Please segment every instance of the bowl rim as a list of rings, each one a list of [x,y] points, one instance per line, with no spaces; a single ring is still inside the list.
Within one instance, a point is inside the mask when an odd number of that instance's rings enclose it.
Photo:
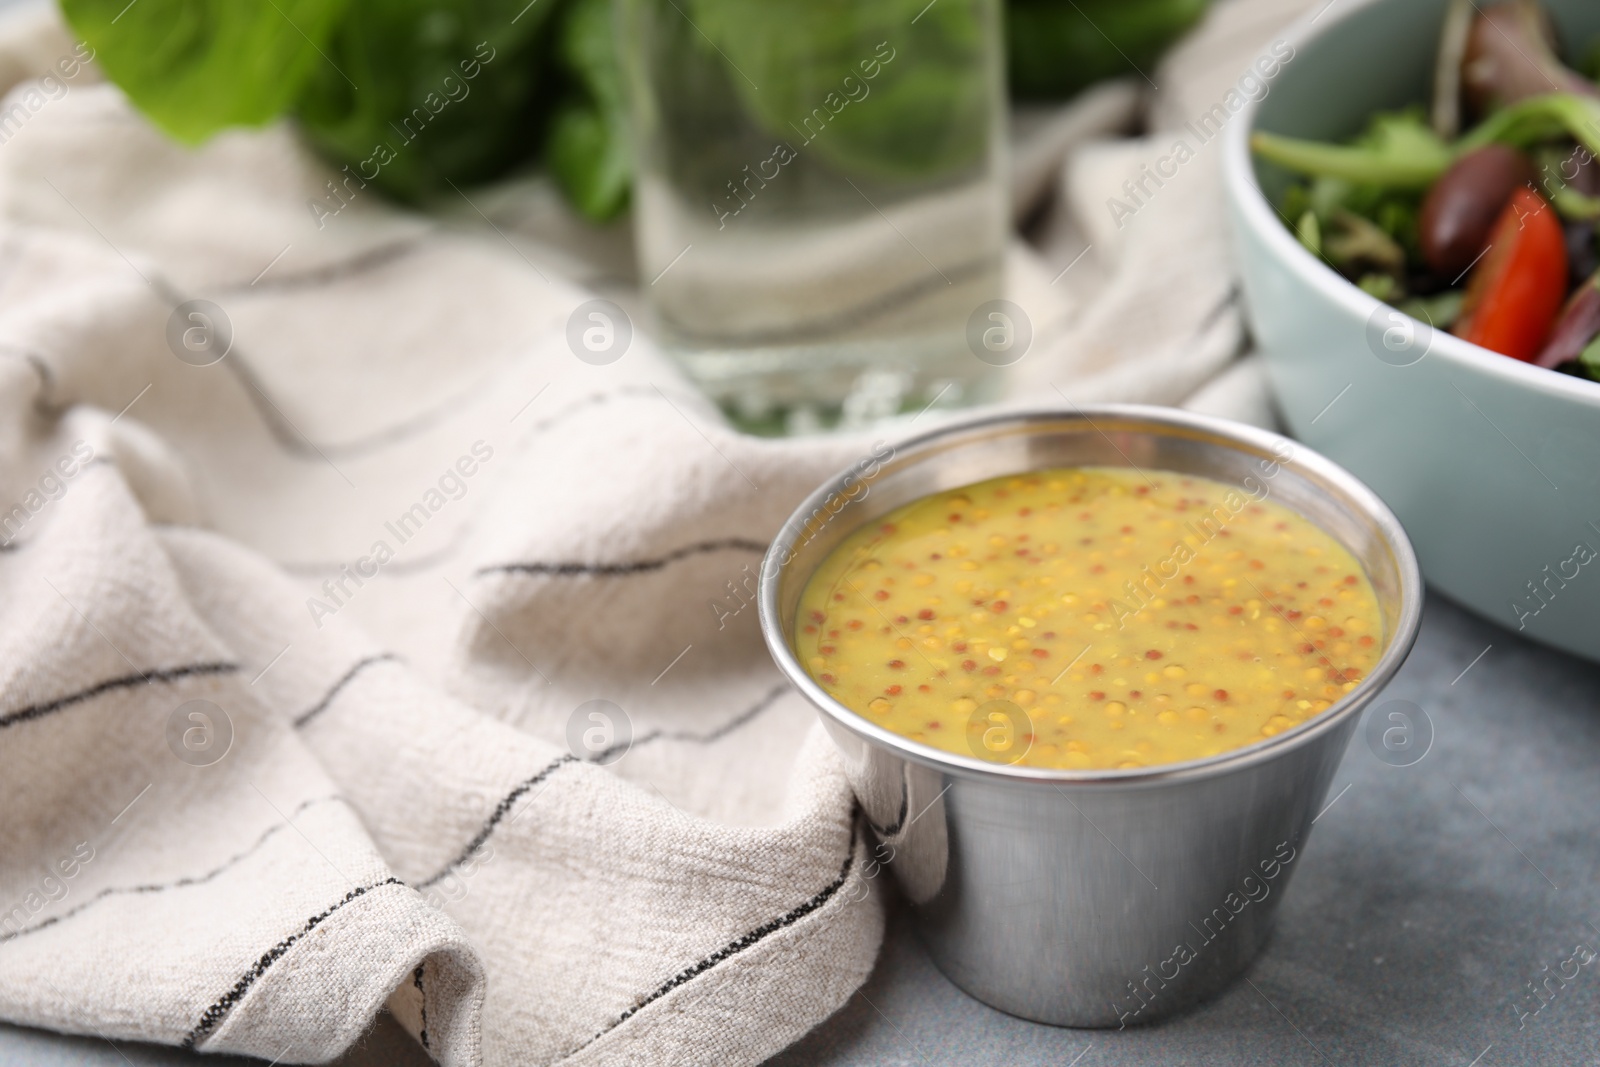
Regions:
[[[758,621],[770,653],[788,682],[826,717],[869,743],[922,766],[964,778],[1021,785],[1139,787],[1219,776],[1280,758],[1342,726],[1388,684],[1411,651],[1420,626],[1425,591],[1418,562],[1401,522],[1377,495],[1351,473],[1300,442],[1254,426],[1174,408],[1137,404],[1099,404],[1090,406],[1022,408],[957,419],[895,444],[895,453],[876,473],[863,476],[855,465],[844,468],[808,495],[788,518],[764,555],[758,580]],[[923,744],[878,725],[832,697],[808,674],[784,635],[777,602],[779,579],[790,564],[783,559],[805,527],[804,522],[834,498],[847,495],[853,485],[870,484],[891,469],[899,470],[939,453],[951,439],[1013,425],[1029,431],[1077,421],[1100,431],[1095,418],[1146,423],[1151,432],[1180,431],[1220,438],[1223,445],[1271,454],[1275,445],[1287,444],[1294,450],[1291,462],[1334,484],[1371,518],[1397,563],[1400,601],[1393,633],[1372,670],[1326,711],[1273,737],[1201,759],[1124,769],[1081,769],[1032,767],[988,761]]]
[[[1303,247],[1280,218],[1257,181],[1249,144],[1262,103],[1282,78],[1294,76],[1291,62],[1267,82],[1268,92],[1248,101],[1224,132],[1222,164],[1226,194],[1235,209],[1235,216],[1263,242],[1277,263],[1335,305],[1364,322],[1380,307],[1394,307],[1359,289]],[[1424,359],[1437,353],[1447,360],[1493,377],[1592,406],[1600,406],[1600,382],[1587,381],[1500,354],[1463,340],[1445,330],[1426,324],[1433,333]],[[1316,13],[1300,17],[1273,39],[1288,42],[1297,52],[1336,25],[1359,15],[1368,8],[1399,0],[1345,0],[1336,13],[1328,10],[1338,0],[1333,0]]]

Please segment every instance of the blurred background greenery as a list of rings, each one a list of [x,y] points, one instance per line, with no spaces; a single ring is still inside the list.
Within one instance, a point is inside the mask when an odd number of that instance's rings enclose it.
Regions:
[[[69,24],[95,49],[102,68],[157,125],[185,143],[198,143],[226,126],[258,126],[292,114],[310,142],[338,168],[346,167],[398,200],[417,203],[451,187],[486,182],[528,165],[545,165],[575,209],[593,221],[611,220],[627,208],[632,173],[611,0],[140,0],[60,0]],[[1041,101],[1066,99],[1096,81],[1144,68],[1201,16],[1208,0],[1006,0],[1009,81],[1014,98]],[[828,42],[841,8],[824,0],[681,0],[681,9],[711,45],[762,69],[771,89],[750,102],[774,128],[813,105],[784,90],[788,65],[852,60],[831,55]],[[916,126],[917,115],[951,102],[934,63],[883,105],[874,124],[877,133]],[[854,19],[878,7],[895,16],[910,10],[899,0],[847,0],[844,10]]]

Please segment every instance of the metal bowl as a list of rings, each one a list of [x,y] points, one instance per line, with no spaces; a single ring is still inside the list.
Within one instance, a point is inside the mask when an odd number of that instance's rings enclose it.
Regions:
[[[1263,96],[1227,120],[1224,150],[1225,186],[1250,324],[1287,423],[1295,435],[1364,478],[1406,522],[1431,586],[1492,621],[1570,652],[1600,660],[1600,579],[1591,573],[1600,538],[1600,385],[1522,363],[1408,319],[1343,279],[1299,244],[1267,199],[1279,197],[1289,175],[1251,160],[1247,136],[1255,129],[1319,140],[1342,139],[1362,129],[1373,112],[1428,101],[1433,62],[1447,0],[1345,0],[1285,33],[1279,51],[1294,50]],[[1579,50],[1600,36],[1600,5],[1591,0],[1543,0],[1567,46]]]
[[[1276,433],[1160,407],[1106,406],[1087,410],[1010,413],[955,424],[870,456],[813,492],[784,526],[763,562],[759,591],[761,625],[770,651],[789,681],[814,704],[847,762],[852,784],[879,842],[877,849],[914,909],[916,925],[940,970],[973,996],[1006,1012],[1052,1024],[1104,1027],[1156,1019],[1216,992],[1251,962],[1270,932],[1274,913],[1361,711],[1392,677],[1413,645],[1424,588],[1414,556],[1399,521],[1369,489],[1331,462]],[[988,478],[1044,468],[1086,465],[1171,470],[1245,487],[1267,485],[1268,495],[1324,528],[1362,563],[1378,594],[1385,628],[1385,648],[1373,671],[1328,711],[1278,736],[1206,759],[1134,769],[1070,771],[1001,764],[936,749],[884,729],[834,700],[806,673],[793,648],[800,594],[819,564],[853,530],[914,499]]]

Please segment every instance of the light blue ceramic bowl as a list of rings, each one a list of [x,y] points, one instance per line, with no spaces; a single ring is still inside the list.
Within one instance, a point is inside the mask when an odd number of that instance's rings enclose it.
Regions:
[[[1283,36],[1295,51],[1264,95],[1230,120],[1225,151],[1225,181],[1249,321],[1292,434],[1352,471],[1376,491],[1404,522],[1432,588],[1515,631],[1580,655],[1600,660],[1600,385],[1522,363],[1399,318],[1304,250],[1271,206],[1289,176],[1274,167],[1253,163],[1246,139],[1253,128],[1304,138],[1339,139],[1358,131],[1373,111],[1426,101],[1445,0],[1335,0],[1314,22],[1304,22]],[[1600,38],[1600,4],[1590,0],[1546,0],[1568,50]]]

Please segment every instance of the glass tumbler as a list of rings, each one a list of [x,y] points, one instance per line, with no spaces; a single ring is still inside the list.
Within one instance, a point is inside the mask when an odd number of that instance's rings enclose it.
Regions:
[[[934,405],[949,407],[984,399],[993,389],[992,367],[969,342],[969,325],[1000,295],[1008,212],[1005,182],[1004,81],[1000,0],[617,0],[636,157],[634,224],[640,275],[661,344],[743,429],[769,434],[863,425]]]

